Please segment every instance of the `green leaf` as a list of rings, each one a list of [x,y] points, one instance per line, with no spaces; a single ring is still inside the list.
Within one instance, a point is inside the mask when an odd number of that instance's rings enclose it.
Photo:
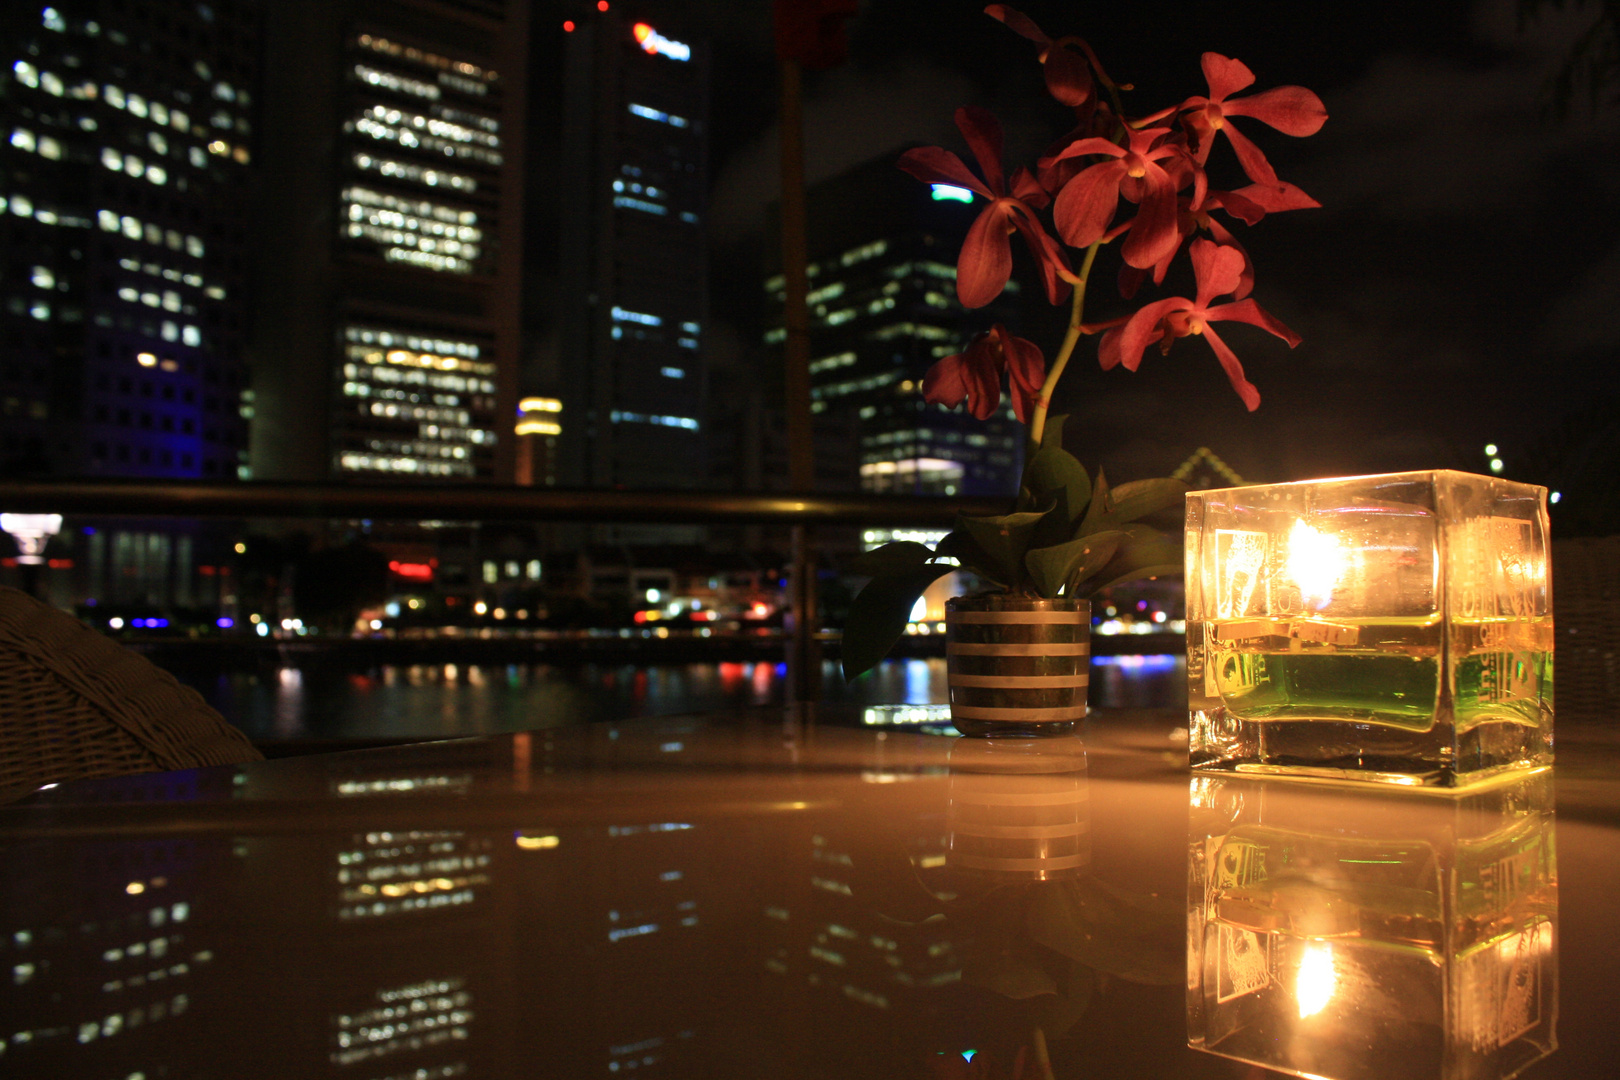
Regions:
[[[1170,477],[1127,482],[1109,491],[1101,514],[1094,518],[1088,513],[1086,525],[1097,529],[1116,527],[1169,507],[1182,504],[1189,485]]]
[[[981,577],[1005,587],[1008,583],[1001,580],[998,575],[1001,571],[994,566],[991,558],[965,530],[959,528],[946,535],[935,547],[935,558],[955,558],[966,568]]]
[[[1018,588],[1024,575],[1024,556],[1030,544],[1031,536],[1045,511],[1028,511],[1001,516],[985,518],[958,517],[958,528],[966,531],[989,558],[991,566],[995,572],[991,576],[1010,589]]]
[[[1078,582],[1071,592],[1076,595],[1092,595],[1105,588],[1128,581],[1146,577],[1175,576],[1183,573],[1182,544],[1179,536],[1171,535],[1141,524],[1130,524],[1119,530],[1123,536],[1110,560],[1095,571],[1091,580]]]
[[[844,572],[853,575],[875,577],[898,573],[917,568],[934,557],[934,552],[925,545],[912,541],[896,541],[864,553],[846,562],[843,567]]]
[[[1041,443],[1042,450],[1049,447],[1061,449],[1063,440],[1063,430],[1069,414],[1049,414],[1043,432]]]
[[[1104,471],[1100,466],[1093,489],[1089,505],[1076,536],[1082,536],[1105,528],[1101,521],[1112,507]]]
[[[1038,547],[1072,538],[1074,522],[1084,513],[1091,496],[1091,481],[1081,463],[1061,447],[1043,447],[1029,460],[1022,480],[1031,495],[1032,504],[1056,499],[1058,513],[1042,524],[1041,532],[1054,531],[1053,535],[1044,538],[1046,543],[1037,543]]]
[[[948,564],[929,563],[915,569],[871,579],[852,602],[841,645],[841,659],[844,676],[848,680],[866,672],[880,662],[903,633],[916,601],[934,580],[956,569]]]
[[[1026,565],[1035,588],[1041,597],[1054,597],[1066,582],[1080,580],[1100,569],[1114,557],[1116,547],[1127,535],[1119,530],[1092,534],[1050,547],[1031,549],[1026,556]]]

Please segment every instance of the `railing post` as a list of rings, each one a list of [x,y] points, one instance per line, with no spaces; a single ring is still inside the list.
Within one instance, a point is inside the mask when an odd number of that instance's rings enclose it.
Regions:
[[[816,636],[820,619],[816,608],[816,562],[811,528],[804,525],[793,525],[791,531],[791,631],[788,637],[788,675],[794,701],[813,702],[821,699],[821,646]]]

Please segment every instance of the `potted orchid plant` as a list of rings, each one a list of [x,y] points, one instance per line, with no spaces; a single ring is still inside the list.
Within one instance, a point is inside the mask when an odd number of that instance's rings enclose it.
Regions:
[[[996,325],[929,369],[921,387],[925,400],[987,419],[997,412],[1005,382],[1016,417],[1027,426],[1026,462],[1013,512],[996,517],[963,517],[938,545],[899,541],[863,554],[846,568],[871,579],[853,601],[841,648],[844,674],[850,679],[874,667],[902,635],[918,597],[938,578],[964,566],[996,588],[946,605],[953,723],[965,733],[1060,734],[1085,713],[1091,595],[1114,584],[1181,571],[1180,540],[1139,520],[1180,502],[1186,486],[1173,479],[1141,480],[1110,487],[1100,471],[1094,479],[1062,445],[1063,416],[1049,413],[1055,388],[1082,339],[1095,337],[1099,365],[1136,371],[1150,345],[1166,355],[1179,338],[1203,337],[1249,410],[1261,400],[1215,323],[1249,323],[1296,346],[1299,336],[1252,300],[1254,266],[1230,224],[1253,226],[1272,213],[1320,205],[1282,179],[1233,119],[1254,120],[1294,137],[1317,132],[1327,117],[1319,97],[1303,87],[1285,86],[1242,96],[1256,78],[1242,62],[1209,51],[1201,59],[1209,92],[1142,115],[1127,111],[1122,95],[1134,88],[1111,79],[1088,44],[1078,37],[1051,38],[1024,14],[998,3],[985,12],[1034,43],[1050,94],[1074,112],[1076,124],[1029,167],[1007,174],[1002,164],[1002,129],[993,115],[977,107],[958,108],[954,119],[979,167],[976,174],[953,152],[933,146],[906,151],[897,164],[920,181],[965,187],[986,201],[962,245],[957,268],[957,294],[966,308],[984,307],[1004,291],[1012,271],[1011,234],[1017,232],[1033,257],[1049,302],[1070,307],[1067,329],[1049,365],[1040,347]],[[1185,250],[1195,278],[1195,295],[1152,299],[1127,316],[1086,322],[1086,295],[1104,248],[1119,251],[1118,291],[1130,301],[1147,285],[1161,286],[1172,263]],[[1208,165],[1221,142],[1235,158],[1248,183],[1228,190],[1212,186]]]

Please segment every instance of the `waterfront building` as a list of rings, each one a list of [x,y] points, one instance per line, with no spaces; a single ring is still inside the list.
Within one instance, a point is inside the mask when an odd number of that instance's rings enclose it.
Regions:
[[[453,482],[511,479],[519,338],[523,125],[528,4],[503,0],[284,0],[266,8],[258,292],[251,349],[255,398],[252,462],[255,477],[293,480],[410,478]]]
[[[1015,493],[1022,460],[1021,431],[1008,404],[987,422],[922,401],[920,384],[930,364],[963,348],[974,334],[999,321],[1014,329],[1013,312],[1001,302],[971,312],[961,305],[955,293],[955,256],[977,209],[960,201],[961,190],[921,184],[897,169],[890,153],[813,186],[807,194],[812,415],[823,423],[841,418],[853,422],[859,447],[855,473],[838,485],[874,492],[949,495],[999,495]],[[764,336],[772,363],[780,363],[784,278],[778,273],[765,282],[773,319]],[[841,446],[817,446],[820,458],[844,454]],[[1012,282],[1007,295],[1017,294],[1018,282]]]
[[[572,486],[643,489],[696,487],[705,483],[707,378],[703,347],[707,309],[705,221],[707,180],[709,59],[706,43],[678,27],[654,5],[644,15],[615,3],[567,25],[559,267],[558,358],[567,417],[560,443],[562,482]]]

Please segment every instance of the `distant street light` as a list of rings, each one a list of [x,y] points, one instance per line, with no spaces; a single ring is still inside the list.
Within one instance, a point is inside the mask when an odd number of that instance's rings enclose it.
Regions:
[[[47,542],[60,531],[63,518],[58,514],[8,514],[0,514],[0,530],[12,536],[19,549],[18,563],[26,565],[39,565],[45,561],[43,555]]]

